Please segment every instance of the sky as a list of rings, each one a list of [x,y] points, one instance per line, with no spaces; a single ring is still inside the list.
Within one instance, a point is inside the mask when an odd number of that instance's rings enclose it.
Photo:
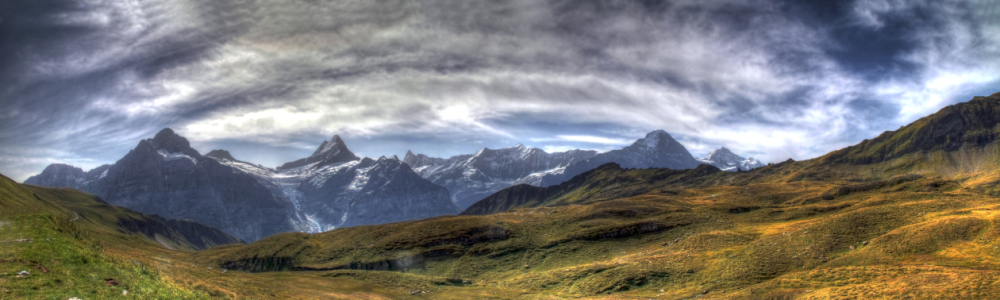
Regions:
[[[655,129],[667,130],[698,158],[721,146],[766,162],[813,158],[897,128],[951,104],[1000,91],[1000,5],[991,0],[949,1],[874,0],[870,1],[540,1],[499,0],[483,1],[177,0],[17,0],[0,2],[0,172],[20,182],[52,163],[64,163],[88,169],[120,159],[140,141],[167,127],[187,138],[200,153],[226,148],[238,159],[273,167],[311,154],[322,141],[339,134],[358,156],[403,155],[407,150],[442,157],[522,144],[550,151],[574,149],[612,150],[625,146]]]

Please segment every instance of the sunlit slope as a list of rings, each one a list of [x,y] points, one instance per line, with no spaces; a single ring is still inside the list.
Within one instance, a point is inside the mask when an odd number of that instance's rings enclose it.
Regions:
[[[329,270],[331,276],[403,278],[452,278],[470,281],[473,286],[526,289],[536,294],[568,297],[619,294],[645,296],[665,295],[669,298],[688,297],[708,291],[710,295],[755,298],[786,293],[842,297],[860,291],[875,292],[897,280],[919,280],[944,274],[961,274],[973,268],[979,277],[1000,279],[995,271],[997,250],[996,199],[962,187],[958,182],[937,178],[909,176],[871,185],[839,186],[806,182],[686,189],[684,196],[644,195],[583,205],[522,209],[496,215],[444,217],[421,221],[337,230],[321,234],[281,234],[249,245],[216,248],[205,253],[203,263],[247,271],[306,270]],[[957,296],[943,286],[963,284],[958,277],[955,282],[942,281],[933,289],[922,287],[893,291],[904,295]],[[977,292],[993,292],[993,285],[978,288]],[[855,277],[860,270],[873,274]]]
[[[0,180],[0,285],[0,299],[67,299],[71,297],[89,298],[107,298],[120,296],[127,290],[132,290],[133,295],[144,295],[149,298],[171,299],[186,298],[198,298],[197,294],[163,282],[157,271],[138,261],[110,252],[103,245],[113,244],[125,246],[137,252],[147,249],[162,248],[157,243],[141,235],[119,232],[122,228],[78,217],[74,211],[84,214],[99,214],[103,212],[83,207],[63,207],[64,204],[93,205],[95,197],[77,191],[48,189],[22,186],[3,176]],[[105,278],[120,280],[124,284],[108,285]],[[122,216],[138,216],[133,212],[120,212]],[[22,271],[28,272],[27,276],[19,275]],[[114,218],[118,216],[110,215],[104,218]]]

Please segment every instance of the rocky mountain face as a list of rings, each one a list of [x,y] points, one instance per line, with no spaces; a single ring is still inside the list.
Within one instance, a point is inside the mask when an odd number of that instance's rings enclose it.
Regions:
[[[78,186],[85,181],[87,181],[87,174],[80,168],[64,164],[51,164],[45,168],[41,174],[30,177],[23,183],[40,186],[44,186],[58,188],[73,188]]]
[[[485,148],[474,154],[456,156],[446,159],[408,152],[403,162],[397,158],[361,159],[350,151],[339,135],[323,142],[311,155],[273,169],[238,160],[225,150],[213,150],[203,156],[191,148],[187,140],[166,128],[151,139],[144,140],[117,163],[88,171],[64,165],[54,165],[25,182],[45,186],[72,187],[96,194],[112,203],[170,219],[190,219],[217,227],[244,240],[253,241],[275,233],[290,231],[319,232],[341,227],[403,221],[457,213],[478,201],[502,189],[520,184],[547,186],[557,184],[602,164],[612,162],[624,168],[655,168],[692,169],[700,164],[683,146],[662,130],[652,132],[630,146],[604,153],[580,150],[552,153],[520,145],[499,149]]]
[[[54,187],[72,187],[98,195],[112,204],[127,207],[144,213],[160,215],[167,219],[188,219],[216,227],[243,240],[252,241],[280,232],[299,231],[317,232],[340,227],[396,222],[459,213],[460,209],[451,202],[448,190],[421,177],[397,158],[361,159],[350,151],[339,136],[323,142],[312,155],[272,169],[237,160],[227,150],[213,150],[203,156],[191,148],[187,140],[167,128],[153,138],[141,141],[138,146],[117,162],[85,173],[81,169],[65,165],[52,165],[40,174],[28,179],[25,183]]]
[[[208,157],[256,178],[260,182],[270,183],[275,187],[274,191],[290,201],[308,219],[308,232],[319,232],[341,227],[388,223],[459,213],[460,209],[451,202],[448,190],[422,178],[396,157],[375,159],[367,158],[361,159],[351,152],[339,136],[334,136],[331,140],[325,141],[308,157],[271,169],[236,160],[226,150],[213,150]]]
[[[337,134],[329,141],[324,141],[311,156],[278,166],[277,170],[286,170],[300,167],[308,165],[315,165],[319,166],[350,161],[359,160],[357,156],[347,149],[346,145]]]
[[[754,158],[744,158],[730,151],[729,149],[723,147],[714,151],[704,158],[698,159],[701,163],[712,165],[724,171],[739,171],[737,170],[747,171],[764,166],[765,164]]]
[[[422,177],[447,188],[451,193],[452,201],[463,209],[484,198],[502,189],[518,184],[527,184],[538,185],[545,174],[561,171],[570,164],[595,156],[597,151],[572,150],[564,152],[548,153],[538,148],[529,148],[519,144],[514,147],[495,149],[485,148],[472,155],[460,155],[446,159],[429,157],[422,154],[417,155],[408,151],[403,161]]]
[[[303,210],[315,214],[314,217],[323,225],[340,227],[377,224],[419,219],[451,214],[457,214],[461,211],[450,199],[448,190],[421,177],[412,171],[409,166],[396,158],[381,157],[377,160],[366,158],[317,170],[310,176],[304,177],[304,184],[299,187],[306,199],[300,203]]]
[[[582,160],[569,165],[561,172],[552,172],[544,175],[540,181],[540,186],[552,186],[566,181],[577,175],[607,163],[613,162],[624,168],[666,168],[678,170],[695,168],[702,163],[694,158],[686,148],[674,139],[666,132],[662,130],[657,130],[647,134],[644,138],[638,140],[631,145],[620,149],[598,154],[591,158]]]
[[[48,167],[42,174],[28,179],[26,183],[57,187],[61,183],[68,183],[68,178],[76,178],[73,185],[64,185],[97,195],[111,204],[122,206],[149,214],[155,214],[168,219],[188,219],[220,229],[229,234],[248,241],[253,241],[277,233],[300,230],[305,227],[306,220],[290,201],[277,193],[280,189],[274,185],[214,160],[200,155],[197,151],[191,148],[187,140],[168,129],[164,129],[153,138],[140,141],[138,145],[115,164],[98,168],[87,173],[83,180],[79,180],[79,171],[66,176],[66,167]]]

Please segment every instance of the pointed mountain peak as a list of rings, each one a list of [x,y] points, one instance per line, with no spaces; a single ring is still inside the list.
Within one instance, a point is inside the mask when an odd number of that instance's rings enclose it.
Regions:
[[[181,152],[191,154],[198,153],[190,147],[190,144],[187,139],[177,134],[171,128],[165,128],[155,135],[150,141],[154,149],[159,150],[165,150],[171,153],[179,153]]]
[[[444,159],[440,158],[430,157],[426,155],[422,154],[415,154],[411,151],[407,151],[406,155],[402,161],[408,165],[413,168],[443,163]]]
[[[278,166],[278,170],[296,168],[311,164],[318,163],[317,167],[330,164],[357,160],[361,159],[349,150],[344,142],[338,135],[334,135],[329,141],[323,141],[319,147],[314,152],[311,156]]]
[[[734,153],[729,149],[725,147],[722,147],[716,150],[715,150],[708,155],[705,159],[712,160],[713,158],[728,157],[738,157],[742,160],[744,158],[740,157]]]
[[[515,148],[520,149],[526,149],[526,148],[522,143],[518,143],[515,147]]]
[[[404,160],[403,158],[404,163],[408,164],[409,165],[414,166],[420,163],[419,161],[419,157],[409,150],[408,149],[405,155],[404,156]]]
[[[399,158],[397,155],[392,155],[390,158],[390,159],[395,160],[397,160],[398,162]]]
[[[329,141],[323,141],[322,143],[312,155],[314,156],[333,151],[349,151],[346,146],[345,142],[338,135],[334,135]]]
[[[744,158],[734,153],[727,148],[723,147],[714,151],[704,158],[705,160],[712,161],[717,163],[726,164],[730,164],[745,160]]]
[[[673,139],[671,135],[665,131],[661,129],[662,130],[656,130],[649,133],[642,139],[637,140],[633,145],[634,146],[638,145],[647,147],[652,148],[669,148],[676,147],[673,145],[680,145],[677,141]]]
[[[216,150],[212,150],[203,156],[210,157],[219,159],[223,159],[231,161],[237,161],[227,150],[218,149]]]

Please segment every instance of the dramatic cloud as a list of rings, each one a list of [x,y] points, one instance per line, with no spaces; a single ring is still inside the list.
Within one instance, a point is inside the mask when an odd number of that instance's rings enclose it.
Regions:
[[[655,129],[666,129],[699,157],[720,146],[767,161],[811,158],[896,128],[949,104],[1000,91],[1000,10],[992,1],[836,1],[804,4],[797,1],[319,1],[156,0],[100,1],[39,0],[0,4],[0,172],[21,181],[54,161],[90,168],[113,161],[162,128],[169,126],[190,139],[199,151],[226,147],[238,158],[272,166],[307,155],[323,140],[339,133],[355,151],[368,156],[403,154],[407,150],[444,157],[522,143],[554,152],[576,148],[606,151],[621,147]]]

